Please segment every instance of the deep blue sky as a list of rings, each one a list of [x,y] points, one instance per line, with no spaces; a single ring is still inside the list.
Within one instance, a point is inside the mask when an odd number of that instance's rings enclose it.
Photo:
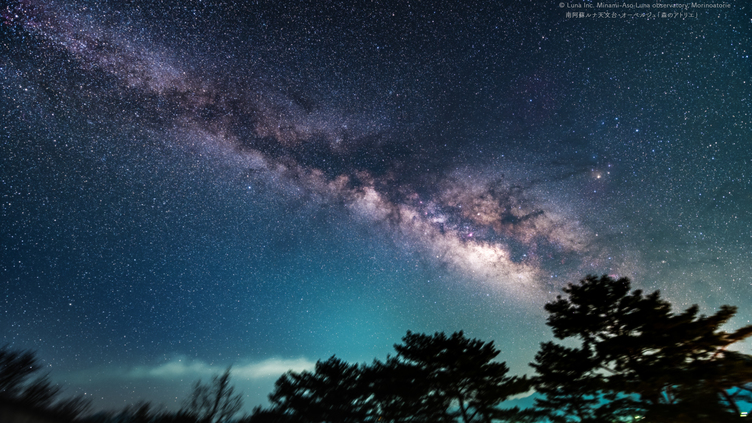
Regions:
[[[465,331],[468,336],[495,341],[515,374],[525,374],[540,342],[550,338],[542,305],[587,273],[629,276],[637,288],[660,291],[679,309],[698,302],[706,314],[726,303],[742,307],[730,328],[750,323],[752,290],[752,78],[750,9],[739,1],[724,9],[573,9],[583,3],[535,2],[268,2],[168,1],[90,2],[15,0],[3,11],[0,31],[2,251],[0,255],[0,340],[13,348],[34,349],[68,393],[86,393],[98,408],[116,408],[143,398],[177,408],[194,382],[234,365],[233,381],[247,394],[246,406],[262,403],[276,378],[287,369],[301,370],[334,354],[353,363],[383,359],[406,332]],[[573,19],[566,14],[581,10],[594,16]]]

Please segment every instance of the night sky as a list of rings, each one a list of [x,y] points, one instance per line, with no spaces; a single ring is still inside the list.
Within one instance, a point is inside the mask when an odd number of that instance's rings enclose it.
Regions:
[[[596,3],[414,1],[291,1],[225,2],[209,0],[125,1],[21,1],[3,5],[0,29],[0,237],[0,342],[16,349],[33,349],[68,394],[85,393],[97,408],[115,409],[143,398],[176,409],[196,379],[206,380],[232,363],[234,384],[245,393],[246,410],[265,402],[275,380],[287,369],[299,371],[333,355],[353,363],[384,359],[406,332],[464,331],[470,337],[495,341],[514,374],[526,374],[540,343],[551,338],[543,308],[567,284],[592,273],[631,277],[635,289],[658,290],[680,310],[696,302],[707,315],[724,303],[741,307],[729,330],[752,320],[752,23],[749,5],[731,1],[726,8],[595,8]]]

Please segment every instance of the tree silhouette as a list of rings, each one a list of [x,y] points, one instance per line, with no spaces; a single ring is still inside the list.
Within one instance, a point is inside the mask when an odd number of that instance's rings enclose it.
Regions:
[[[372,421],[387,422],[422,421],[441,421],[444,409],[440,407],[432,408],[424,398],[429,390],[428,380],[424,377],[425,373],[415,366],[409,365],[394,357],[388,357],[385,363],[375,360],[373,364],[364,368],[362,377],[363,384],[370,395],[369,417]]]
[[[274,391],[269,397],[272,404],[272,410],[263,411],[268,419],[273,418],[280,421],[303,422],[362,422],[367,418],[366,403],[367,396],[363,391],[360,381],[361,371],[359,365],[351,365],[333,356],[326,361],[320,361],[316,363],[315,372],[304,371],[300,373],[288,372],[276,381]]]
[[[191,396],[185,401],[183,413],[194,417],[199,423],[215,423],[224,422],[236,415],[242,406],[242,395],[234,393],[234,387],[229,385],[230,373],[230,367],[228,367],[222,375],[214,376],[210,384],[202,384],[200,380],[195,383]]]
[[[30,351],[11,350],[9,347],[5,346],[0,349],[0,405],[9,409],[22,410],[38,415],[43,415],[54,418],[60,421],[70,421],[82,415],[90,406],[90,401],[85,399],[81,396],[63,399],[59,399],[61,389],[50,382],[47,374],[33,379],[32,378],[42,367],[34,353]]]
[[[112,412],[100,412],[79,420],[82,423],[199,423],[196,415],[183,410],[172,412],[165,410],[163,406],[155,407],[149,402],[145,401],[140,401],[132,405],[127,406],[118,413]]]
[[[395,345],[397,356],[387,358],[386,362],[375,361],[371,366],[351,365],[335,357],[317,363],[314,372],[287,373],[278,380],[270,397],[272,407],[266,410],[257,408],[249,422],[406,422],[471,422],[512,421],[520,415],[518,409],[504,410],[499,408],[500,403],[515,394],[527,391],[531,387],[527,378],[507,377],[508,369],[504,363],[493,361],[499,353],[493,344],[466,338],[461,331],[448,336],[438,333],[431,336],[408,332],[401,345]]]
[[[542,344],[541,352],[538,352],[532,365],[538,372],[538,377],[534,378],[537,393],[545,395],[541,398],[536,398],[536,406],[545,411],[553,422],[584,422],[597,421],[595,413],[596,408],[603,400],[601,392],[603,381],[599,376],[596,365],[587,352],[581,349],[564,347],[551,342]]]
[[[605,421],[637,415],[654,422],[710,422],[729,421],[740,417],[739,401],[749,397],[752,378],[752,357],[728,349],[731,345],[752,335],[752,324],[730,333],[718,329],[736,313],[736,307],[724,306],[712,316],[699,315],[696,304],[679,314],[673,314],[670,304],[661,298],[658,291],[645,296],[639,289],[630,293],[630,281],[626,278],[615,280],[605,275],[600,278],[590,275],[576,284],[569,284],[564,290],[568,298],[559,297],[544,307],[549,314],[548,323],[557,339],[573,339],[580,342],[578,346],[566,347],[550,342],[543,344],[532,365],[537,371],[535,382],[537,391],[546,396],[535,403],[555,422],[578,422]]]
[[[256,406],[253,410],[252,414],[241,419],[240,419],[238,423],[290,423],[294,421],[292,416],[277,408],[263,408],[260,406]]]
[[[395,345],[398,359],[408,366],[417,369],[417,391],[422,393],[418,403],[422,405],[422,412],[435,421],[461,421],[467,423],[478,421],[483,422],[516,420],[519,416],[517,409],[505,410],[498,408],[499,404],[514,395],[528,391],[531,386],[526,378],[507,377],[508,368],[505,363],[494,361],[500,351],[495,348],[493,341],[487,343],[476,339],[467,339],[461,331],[448,336],[443,333],[436,333],[431,336],[409,332],[403,339],[403,345]],[[440,411],[440,416],[432,416],[435,410]]]
[[[35,355],[29,351],[14,351],[5,346],[0,351],[0,397],[4,399],[18,398],[24,390],[25,385],[32,374],[40,369]]]

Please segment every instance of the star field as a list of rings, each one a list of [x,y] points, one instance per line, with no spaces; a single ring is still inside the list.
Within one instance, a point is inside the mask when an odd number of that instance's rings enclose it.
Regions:
[[[315,2],[85,2],[23,0],[10,2],[2,12],[0,70],[2,238],[0,336],[10,347],[36,350],[68,393],[86,393],[98,408],[116,408],[143,398],[177,408],[193,382],[234,365],[233,379],[246,396],[246,408],[263,403],[276,377],[289,369],[302,370],[333,354],[356,363],[384,357],[406,332],[465,331],[469,336],[495,341],[514,373],[525,374],[539,344],[549,338],[543,307],[566,284],[591,273],[631,277],[638,288],[661,291],[678,309],[696,303],[708,314],[724,303],[741,306],[732,326],[749,323],[748,298],[752,297],[752,196],[750,22],[744,4],[724,9],[696,9],[686,18],[570,18],[557,2],[520,5],[478,2],[323,4]]]

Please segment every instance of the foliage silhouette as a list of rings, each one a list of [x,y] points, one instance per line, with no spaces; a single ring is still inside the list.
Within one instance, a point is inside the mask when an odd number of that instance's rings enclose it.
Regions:
[[[639,289],[630,293],[630,281],[626,278],[615,280],[607,276],[598,277],[590,275],[576,284],[570,284],[563,290],[569,297],[561,298],[544,306],[549,315],[547,322],[557,339],[573,339],[580,342],[578,346],[568,347],[549,342],[543,343],[532,365],[538,373],[534,378],[536,390],[545,396],[536,400],[536,404],[553,422],[577,422],[606,421],[638,415],[651,422],[712,422],[731,421],[740,417],[739,400],[748,399],[752,387],[752,357],[726,349],[731,345],[752,335],[752,324],[730,333],[718,329],[736,313],[736,307],[724,306],[712,316],[698,315],[698,307],[694,305],[681,313],[674,314],[669,303],[662,299],[658,291],[645,295]]]

